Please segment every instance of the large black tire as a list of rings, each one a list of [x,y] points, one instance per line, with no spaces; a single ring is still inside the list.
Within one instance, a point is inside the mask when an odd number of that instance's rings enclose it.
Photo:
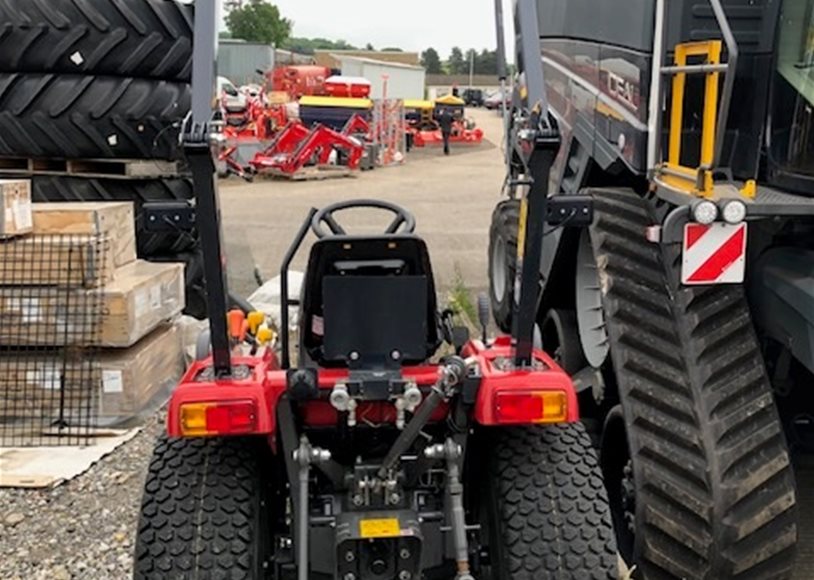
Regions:
[[[520,213],[520,201],[511,199],[499,203],[493,213],[490,232],[489,253],[489,262],[490,298],[493,316],[498,327],[505,332],[511,332],[515,280],[517,269],[517,251]]]
[[[0,155],[39,158],[75,159],[92,158],[173,159],[177,157],[179,128],[190,107],[190,90],[187,84],[126,78],[72,75],[12,74],[0,73]]]
[[[489,457],[489,536],[492,579],[500,580],[615,580],[619,578],[618,559],[608,502],[597,460],[589,438],[582,425],[578,423],[569,425],[508,429],[489,434],[494,440]]]
[[[674,256],[664,258],[659,245],[646,242],[644,230],[654,222],[645,199],[627,190],[592,190],[597,218],[589,233],[602,285],[602,297],[620,406],[608,416],[602,444],[602,464],[612,506],[621,554],[638,566],[637,578],[675,580],[783,579],[791,578],[797,533],[795,483],[784,436],[742,289],[734,286],[682,287],[667,271],[675,271]]]
[[[193,7],[171,0],[6,0],[0,3],[0,72],[79,74],[125,76],[189,82],[191,74],[193,27]]]
[[[55,176],[33,176],[32,181],[32,195],[35,202],[50,202],[73,201],[89,202],[106,201],[126,201],[134,203],[135,210],[138,251],[139,257],[146,259],[156,255],[175,254],[192,250],[198,247],[196,232],[148,232],[145,227],[142,207],[145,202],[180,201],[188,201],[194,199],[194,190],[191,178],[152,179],[146,180],[101,179]]]
[[[237,580],[259,580],[264,578],[264,564],[268,558],[271,545],[269,535],[268,492],[262,441],[240,439],[174,439],[161,438],[155,448],[146,481],[136,542],[133,580],[200,579],[227,578]]]

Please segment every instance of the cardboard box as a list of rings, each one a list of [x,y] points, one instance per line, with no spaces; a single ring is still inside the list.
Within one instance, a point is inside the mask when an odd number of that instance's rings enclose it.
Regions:
[[[102,289],[93,290],[50,288],[0,288],[0,346],[97,346],[127,348],[133,345],[160,325],[178,316],[184,308],[184,264],[165,263],[157,264],[141,261],[137,261],[117,269],[113,280]]]
[[[129,202],[94,202],[90,203],[78,202],[33,204],[33,233],[38,234],[48,234],[104,236],[108,239],[108,251],[113,255],[113,264],[118,267],[128,264],[136,260],[136,242],[135,219],[133,204]]]
[[[151,409],[164,403],[185,370],[182,348],[181,334],[177,326],[161,327],[128,350],[106,350],[101,352],[99,358],[102,377],[101,392],[99,398],[99,414],[105,423],[112,419],[125,420],[138,416],[146,409]]]
[[[33,228],[32,213],[32,207],[31,184],[29,180],[8,180],[0,179],[0,205],[3,209],[0,213],[0,238],[9,238],[31,233]]]

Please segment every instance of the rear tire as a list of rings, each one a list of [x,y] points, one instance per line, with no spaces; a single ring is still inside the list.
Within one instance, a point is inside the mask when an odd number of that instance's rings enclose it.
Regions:
[[[118,158],[147,159],[175,159],[178,155],[178,136],[180,124],[190,108],[190,85],[169,82],[97,76],[1,73],[0,78],[0,155],[39,158],[71,159]]]
[[[517,252],[520,212],[520,201],[512,199],[501,202],[493,212],[490,234],[489,251],[489,265],[490,297],[493,316],[498,327],[504,332],[511,332],[515,281],[517,270]]]
[[[170,439],[162,437],[155,448],[145,486],[135,550],[134,580],[162,580],[170,578],[228,578],[238,580],[259,580],[264,578],[270,548],[267,480],[264,473],[262,452],[268,450],[260,440],[242,439]]]
[[[193,7],[172,0],[33,0],[22,2],[0,2],[0,22],[5,23],[0,35],[0,70],[8,72],[79,74],[129,76],[188,82],[191,78],[193,27]]]
[[[617,552],[608,501],[591,441],[581,423],[567,425],[506,429],[489,434],[494,440],[490,455],[488,505],[491,566],[493,580],[615,580],[619,578]]]

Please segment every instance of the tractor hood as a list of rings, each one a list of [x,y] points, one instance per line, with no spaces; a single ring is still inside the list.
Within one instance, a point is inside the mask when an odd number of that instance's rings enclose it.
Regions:
[[[769,336],[789,348],[794,356],[813,373],[814,371],[814,251],[803,251],[798,248],[780,248],[771,250],[762,256],[751,276],[750,293],[755,322]]]

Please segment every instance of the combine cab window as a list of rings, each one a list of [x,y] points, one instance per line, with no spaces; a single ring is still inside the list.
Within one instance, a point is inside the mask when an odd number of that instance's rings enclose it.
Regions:
[[[775,173],[788,179],[797,176],[808,182],[805,189],[811,190],[810,178],[814,177],[814,0],[784,0],[778,33],[777,62],[772,103],[770,154],[773,168]]]

